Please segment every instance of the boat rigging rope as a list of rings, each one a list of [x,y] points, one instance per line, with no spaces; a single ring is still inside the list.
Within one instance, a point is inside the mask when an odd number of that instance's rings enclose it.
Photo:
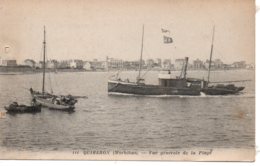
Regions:
[[[152,68],[150,68],[147,70],[146,71],[141,77],[142,78],[150,71],[151,71]]]
[[[141,78],[145,77],[145,76],[148,72],[152,70],[153,67],[150,67],[149,69],[145,71],[145,72],[141,77]],[[148,56],[149,59],[150,57],[150,55],[146,48],[144,46],[144,50]]]
[[[114,74],[109,77],[109,79],[110,79],[114,77],[117,79],[119,75],[122,71],[123,70],[119,70]]]
[[[180,75],[180,76],[178,77],[183,78],[183,73],[185,62],[183,62],[183,63]]]

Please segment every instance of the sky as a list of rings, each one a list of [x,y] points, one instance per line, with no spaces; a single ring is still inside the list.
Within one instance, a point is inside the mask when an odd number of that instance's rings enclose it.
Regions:
[[[93,60],[94,59],[105,60],[106,56],[126,60],[138,60],[140,57],[142,33],[142,26],[144,25],[143,59],[147,59],[151,58],[174,59],[188,57],[192,60],[199,59],[204,60],[209,59],[213,26],[215,25],[215,31],[213,59],[221,59],[226,63],[245,60],[249,63],[254,63],[255,55],[255,47],[254,43],[255,39],[254,18],[255,13],[253,0],[159,0],[95,0],[79,0],[75,1],[69,0],[25,0],[21,1],[17,0],[0,0],[0,56],[3,58],[15,58],[20,62],[28,58],[38,60],[42,58],[43,27],[46,26],[47,54],[47,58],[60,60],[71,59]],[[164,45],[161,27],[170,31],[167,35],[173,38],[173,43]]]

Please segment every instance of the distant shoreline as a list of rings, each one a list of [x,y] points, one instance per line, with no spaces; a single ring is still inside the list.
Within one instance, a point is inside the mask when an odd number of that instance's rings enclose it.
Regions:
[[[42,73],[42,69],[37,69],[29,67],[27,67],[21,66],[23,67],[18,66],[12,67],[0,66],[0,75],[16,75],[29,74],[33,74]],[[110,70],[94,70],[76,69],[46,69],[46,72],[56,73],[75,72],[108,72],[113,71],[111,72],[122,71],[138,71],[138,70],[131,69],[133,70],[123,70],[117,69],[119,70],[114,69]],[[243,70],[247,70],[254,71],[254,69],[236,68],[234,69],[216,69],[211,70],[212,72],[215,71],[226,71]],[[202,69],[189,69],[186,71],[206,71],[208,70]],[[149,71],[168,71],[164,69],[159,70],[157,69],[153,69]],[[179,70],[170,70],[173,71],[181,71]],[[144,71],[147,71],[147,69],[144,69]]]

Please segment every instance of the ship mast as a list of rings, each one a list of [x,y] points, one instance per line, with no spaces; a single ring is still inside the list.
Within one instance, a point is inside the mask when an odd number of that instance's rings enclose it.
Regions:
[[[188,59],[190,58],[186,57],[185,56],[185,60],[184,73],[183,78],[186,79],[187,71],[188,63]]]
[[[43,48],[43,76],[42,91],[43,95],[45,92],[45,57],[46,49],[45,51],[46,47],[46,36],[45,25],[44,28],[44,33]]]
[[[141,53],[139,65],[139,71],[137,79],[137,83],[139,83],[139,82],[141,78],[140,74],[141,76],[142,65],[142,61],[143,47],[144,33],[144,26],[143,24],[142,33],[142,38],[141,49]]]
[[[214,37],[215,29],[215,24],[213,27],[213,33],[211,47],[210,57],[208,71],[208,75],[207,82],[209,83],[210,76],[211,64],[212,60],[213,48]]]

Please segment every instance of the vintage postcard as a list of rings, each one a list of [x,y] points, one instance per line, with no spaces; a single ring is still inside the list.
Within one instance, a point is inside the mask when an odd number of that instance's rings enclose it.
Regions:
[[[0,0],[0,148],[0,159],[49,159],[92,160],[143,160],[184,161],[254,161],[255,157],[255,2],[251,0],[129,0],[23,0]]]

